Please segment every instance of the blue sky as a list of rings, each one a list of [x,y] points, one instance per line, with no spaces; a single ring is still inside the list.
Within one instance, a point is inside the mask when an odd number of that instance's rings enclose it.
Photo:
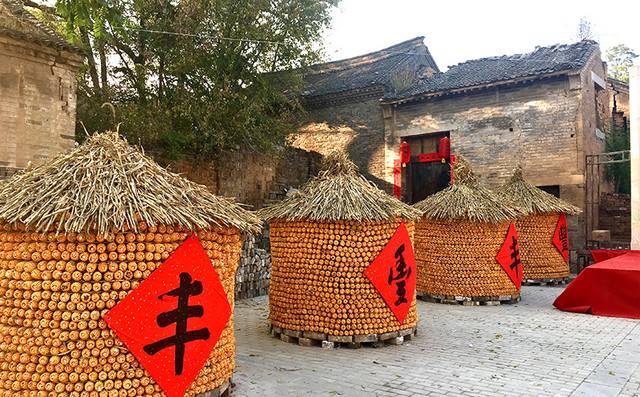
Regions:
[[[581,16],[590,21],[595,39],[599,42],[604,53],[607,48],[623,42],[640,54],[640,2],[631,0],[601,1],[584,0],[580,1],[547,0],[523,1],[483,0],[479,1],[443,0],[436,1],[404,0],[343,0],[333,14],[333,25],[325,34],[325,52],[327,60],[336,60],[377,50],[422,34],[440,69],[470,59],[532,51],[536,45],[549,45],[576,41],[577,29]]]

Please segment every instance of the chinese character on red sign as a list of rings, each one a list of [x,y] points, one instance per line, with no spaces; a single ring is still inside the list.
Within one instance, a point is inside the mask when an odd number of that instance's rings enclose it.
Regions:
[[[554,245],[563,257],[564,261],[568,264],[569,248],[568,229],[567,222],[565,214],[560,214],[553,237],[553,243]]]
[[[496,257],[497,262],[501,265],[515,286],[520,289],[523,274],[522,273],[522,266],[519,249],[517,232],[514,224],[510,224],[509,228],[504,242]]]
[[[132,292],[105,315],[104,319],[121,340],[169,397],[182,397],[202,368],[217,342],[231,315],[230,305],[217,273],[197,237],[193,235],[186,240],[169,258]]]
[[[398,320],[402,325],[413,302],[416,285],[416,266],[414,253],[408,231],[405,225],[401,224],[385,247],[365,271],[365,276],[369,278]]]

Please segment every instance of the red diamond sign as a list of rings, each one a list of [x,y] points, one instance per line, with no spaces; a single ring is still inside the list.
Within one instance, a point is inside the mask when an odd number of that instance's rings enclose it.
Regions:
[[[564,261],[568,264],[569,248],[568,229],[567,222],[565,214],[561,214],[558,219],[555,231],[552,239],[554,245],[563,257]]]
[[[400,323],[403,323],[410,308],[415,294],[416,282],[416,265],[410,237],[405,225],[401,224],[385,247],[366,270],[364,273],[370,280],[379,292]]]
[[[231,309],[218,275],[197,237],[192,235],[157,269],[133,291],[106,314],[104,319],[121,340],[169,397],[182,397],[202,368],[218,340],[231,315]]]
[[[500,264],[518,290],[520,288],[523,274],[522,273],[522,265],[519,251],[518,238],[517,232],[514,224],[512,223],[509,227],[506,237],[496,257],[497,262]]]

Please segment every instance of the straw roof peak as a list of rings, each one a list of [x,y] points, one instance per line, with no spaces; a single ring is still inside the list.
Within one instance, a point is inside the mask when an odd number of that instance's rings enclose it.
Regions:
[[[457,184],[471,186],[476,186],[479,184],[479,180],[478,176],[474,173],[469,162],[464,157],[460,156],[461,157],[456,158],[456,162],[454,166],[454,184]]]
[[[295,194],[274,205],[258,211],[258,215],[264,220],[268,221],[277,219],[323,221],[392,221],[399,218],[410,220],[419,218],[419,212],[379,189],[357,172],[358,168],[348,157],[346,153],[339,151],[333,151],[323,159],[322,170]]]
[[[504,200],[509,202],[525,215],[533,214],[556,213],[562,213],[570,215],[576,215],[581,212],[580,208],[575,206],[536,187],[525,180],[522,167],[519,163],[514,170],[513,175],[507,183],[498,189],[497,193]]]
[[[60,154],[44,164],[22,171],[5,182],[0,189],[0,220],[11,223],[20,222],[39,231],[50,230],[54,225],[60,232],[89,232],[106,233],[112,229],[129,229],[137,231],[139,222],[143,221],[150,225],[177,225],[193,230],[217,226],[229,226],[253,233],[260,231],[260,221],[255,215],[241,207],[232,200],[216,196],[205,187],[166,170],[132,146],[115,131],[91,135],[83,144],[66,153]]]
[[[507,203],[481,183],[478,177],[473,171],[469,162],[463,156],[456,156],[456,162],[454,166],[454,183],[447,188],[415,204],[414,207],[422,212],[424,217],[431,219],[456,220],[462,219],[474,222],[497,223],[509,221],[517,218],[520,214],[515,208]]]
[[[333,176],[341,174],[356,175],[359,168],[348,158],[346,152],[338,150],[334,150],[322,159],[322,167],[320,173],[321,173],[327,176]]]

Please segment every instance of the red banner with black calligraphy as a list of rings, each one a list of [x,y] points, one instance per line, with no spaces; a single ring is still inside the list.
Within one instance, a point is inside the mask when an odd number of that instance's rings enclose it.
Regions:
[[[566,218],[565,214],[560,214],[553,237],[552,241],[554,245],[562,256],[565,262],[568,263],[569,255],[569,248],[568,227]]]
[[[133,291],[106,314],[104,319],[139,362],[145,368],[168,397],[182,397],[203,367],[216,344],[231,315],[231,308],[217,273],[198,238],[194,235],[183,242],[170,257]]]
[[[517,231],[513,222],[509,227],[504,241],[496,257],[497,262],[498,262],[507,274],[515,286],[520,290],[523,275],[522,270],[522,265],[519,248]]]
[[[379,292],[385,302],[392,311],[399,322],[403,324],[414,298],[416,285],[416,265],[414,253],[408,231],[404,224],[400,224],[396,231],[385,247],[364,272],[365,276],[369,279]]]

